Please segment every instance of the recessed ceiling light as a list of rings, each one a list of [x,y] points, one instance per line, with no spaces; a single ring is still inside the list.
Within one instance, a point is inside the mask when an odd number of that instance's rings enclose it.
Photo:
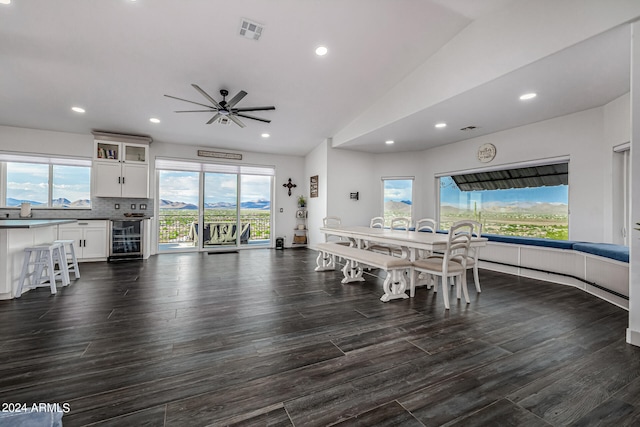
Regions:
[[[75,106],[71,108],[72,110],[73,111],[79,113],[85,113],[85,109],[84,109],[80,107]]]
[[[386,143],[385,144],[389,145],[394,144],[395,141],[393,140],[388,140],[384,142]]]
[[[265,138],[269,138],[270,136],[271,135],[267,133],[263,133],[262,132],[261,137]]]
[[[160,120],[157,118],[150,118],[149,121],[153,123],[160,123]]]
[[[528,100],[536,97],[537,95],[538,94],[531,92],[533,93],[528,93],[521,95],[519,99],[522,100]]]
[[[439,123],[435,124],[435,127],[438,128],[443,128],[447,126],[447,124],[443,122],[441,123]]]
[[[11,0],[0,0],[0,4],[4,4],[7,5],[11,3]]]
[[[323,46],[319,46],[315,51],[316,55],[321,56],[323,56],[327,54],[328,50],[327,48]]]

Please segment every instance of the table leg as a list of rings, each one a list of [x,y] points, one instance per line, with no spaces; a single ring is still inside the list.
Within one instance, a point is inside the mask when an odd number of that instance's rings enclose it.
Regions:
[[[410,297],[405,293],[407,286],[407,282],[405,276],[405,270],[393,270],[388,272],[386,277],[383,286],[385,293],[380,299],[381,301],[386,302],[393,299],[405,299]],[[412,274],[411,272],[408,274]]]
[[[346,259],[344,268],[342,269],[344,276],[341,282],[344,284],[357,281],[359,282],[366,280],[362,276],[363,270],[359,263],[355,261]]]
[[[316,260],[317,266],[314,271],[324,271],[335,270],[335,256],[319,250],[318,256]]]

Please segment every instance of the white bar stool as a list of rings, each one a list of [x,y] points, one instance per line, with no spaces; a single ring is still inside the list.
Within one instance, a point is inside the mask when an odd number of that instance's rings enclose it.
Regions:
[[[25,254],[18,288],[16,294],[16,298],[21,296],[26,278],[30,276],[30,289],[38,287],[48,280],[52,295],[56,293],[56,278],[62,281],[63,286],[69,285],[70,281],[62,243],[54,243],[25,248],[24,250]],[[34,267],[32,272],[29,272],[30,266]],[[55,268],[56,262],[59,268]],[[34,255],[32,261],[32,254]]]
[[[75,249],[74,240],[70,239],[71,240],[57,240],[53,242],[62,244],[62,248],[64,257],[67,261],[67,268],[69,273],[73,272],[76,279],[80,278],[80,273],[77,258],[75,253]]]

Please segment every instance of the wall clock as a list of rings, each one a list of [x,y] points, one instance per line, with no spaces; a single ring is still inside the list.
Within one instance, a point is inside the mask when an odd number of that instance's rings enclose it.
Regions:
[[[487,143],[482,145],[478,148],[477,155],[477,159],[481,162],[486,163],[490,162],[495,158],[496,154],[496,148],[492,143]]]

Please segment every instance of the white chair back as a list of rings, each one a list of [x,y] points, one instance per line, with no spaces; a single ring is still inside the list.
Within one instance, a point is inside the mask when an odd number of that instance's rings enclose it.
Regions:
[[[323,226],[326,227],[338,226],[341,225],[341,218],[336,216],[328,216],[323,218]]]
[[[459,263],[466,269],[467,259],[469,252],[470,242],[473,235],[474,227],[472,223],[468,221],[459,221],[452,225],[449,231],[447,245],[443,258],[443,269],[452,261]]]
[[[330,243],[330,242],[337,243],[344,245],[351,245],[351,241],[345,238],[338,236],[330,235],[325,233],[325,242]],[[336,216],[328,216],[323,218],[323,227],[333,227],[341,225],[341,218]]]
[[[391,220],[391,223],[390,228],[396,230],[396,229],[409,230],[411,223],[411,219],[406,217],[396,217]]]
[[[428,218],[424,218],[417,221],[416,224],[415,230],[418,231],[435,233],[437,228],[436,222],[434,219]]]
[[[370,224],[370,228],[384,228],[384,218],[382,217],[375,217],[371,219]]]

